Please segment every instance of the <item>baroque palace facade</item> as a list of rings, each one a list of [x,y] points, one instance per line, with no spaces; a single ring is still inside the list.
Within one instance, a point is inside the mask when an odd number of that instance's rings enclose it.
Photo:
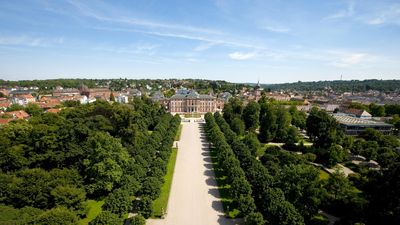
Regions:
[[[170,98],[165,98],[161,95],[157,95],[153,96],[154,100],[159,102],[164,105],[167,110],[172,113],[202,113],[222,111],[224,105],[224,101],[215,97],[211,95],[202,95],[193,90],[180,90]]]

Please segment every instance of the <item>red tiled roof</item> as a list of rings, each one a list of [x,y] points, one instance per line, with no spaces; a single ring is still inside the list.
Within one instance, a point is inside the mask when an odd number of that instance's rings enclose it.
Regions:
[[[30,115],[23,110],[18,110],[20,111],[16,111],[6,112],[6,114],[12,115],[14,118],[19,119],[26,119],[30,117]]]
[[[13,120],[12,118],[0,118],[0,125],[4,125],[9,123],[9,122]]]
[[[46,112],[51,113],[58,113],[62,110],[58,109],[52,108],[47,110],[46,111]]]

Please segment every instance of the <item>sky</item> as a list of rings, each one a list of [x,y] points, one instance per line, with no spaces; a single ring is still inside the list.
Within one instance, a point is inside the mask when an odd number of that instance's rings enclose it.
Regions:
[[[396,0],[252,0],[143,0],[111,1],[47,0],[16,1],[0,0],[0,79],[12,80],[70,78],[120,78],[143,79],[193,78],[245,82],[278,83],[317,80],[384,79],[400,79],[400,1]]]

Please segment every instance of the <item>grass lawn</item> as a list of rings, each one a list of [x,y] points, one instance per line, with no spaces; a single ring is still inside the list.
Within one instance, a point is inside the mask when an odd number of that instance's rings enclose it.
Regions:
[[[225,214],[230,218],[235,218],[239,216],[240,212],[233,203],[233,199],[230,195],[229,191],[231,187],[229,183],[227,181],[227,177],[222,169],[216,161],[216,153],[212,151],[215,149],[211,149],[211,156],[213,163],[213,167],[219,191]]]
[[[258,157],[259,157],[263,156],[266,150],[267,146],[263,146],[259,148],[258,147],[257,153],[256,153]]]
[[[180,139],[181,134],[183,125],[181,124],[180,124],[177,132],[175,136],[175,141],[179,141]]]
[[[187,113],[183,115],[185,116],[183,117],[188,118],[200,118],[202,114],[198,113]]]
[[[320,169],[319,179],[320,178],[322,180],[327,180],[328,179],[330,175],[325,171],[322,169]]]
[[[102,208],[101,208],[104,203],[104,201],[88,200],[87,200],[85,204],[85,210],[87,213],[87,217],[83,219],[81,219],[78,223],[78,225],[86,225],[91,221],[98,215],[102,212]]]
[[[149,130],[147,131],[150,136],[153,132],[154,131]]]
[[[165,182],[164,183],[161,189],[161,192],[159,197],[153,202],[152,211],[152,218],[161,218],[163,214],[163,212],[165,213],[167,206],[170,193],[170,190],[172,182],[177,154],[177,148],[173,148],[172,151],[167,167],[167,173],[164,177]]]

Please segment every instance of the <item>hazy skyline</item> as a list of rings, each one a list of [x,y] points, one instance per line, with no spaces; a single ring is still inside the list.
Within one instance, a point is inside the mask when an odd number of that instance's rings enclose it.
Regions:
[[[22,0],[20,1],[0,1],[0,79],[18,80],[26,79],[81,78],[114,78],[125,77],[133,79],[150,78],[185,78],[218,79],[236,82],[251,82],[274,83],[317,80],[339,80],[342,74],[344,79],[400,79],[400,3],[396,1],[350,1],[346,0],[330,1],[262,1],[217,0],[211,1],[84,1],[70,0],[66,1]]]

